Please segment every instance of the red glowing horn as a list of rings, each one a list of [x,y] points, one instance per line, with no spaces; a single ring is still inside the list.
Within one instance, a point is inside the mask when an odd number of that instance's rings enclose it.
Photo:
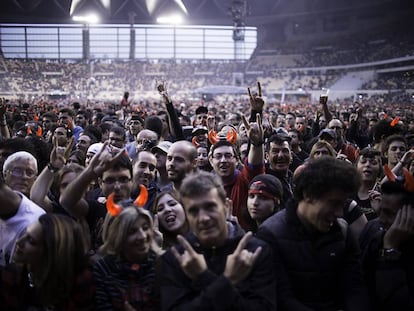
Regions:
[[[412,174],[404,167],[403,169],[403,173],[405,178],[405,181],[404,186],[406,190],[410,192],[414,192],[414,178]]]
[[[42,129],[39,125],[36,133],[37,138],[38,137],[41,137],[42,135]]]
[[[397,177],[391,170],[388,166],[388,165],[385,164],[383,168],[384,170],[384,172],[387,177],[390,181],[395,182]]]
[[[196,148],[200,145],[197,139],[197,136],[194,136],[192,139],[192,143]]]
[[[140,191],[139,195],[134,202],[135,205],[139,207],[143,207],[146,203],[148,199],[148,193],[147,188],[143,185],[141,183],[140,187]]]
[[[211,144],[211,145],[215,145],[218,141],[219,140],[217,136],[217,132],[213,130],[210,130],[208,134],[208,138]]]
[[[396,117],[391,121],[390,126],[392,127],[396,126],[400,120],[400,118],[398,117]]]
[[[231,131],[228,132],[226,136],[227,137],[227,141],[231,143],[232,144],[234,144],[236,142],[237,138],[237,134],[236,130],[232,128]]]
[[[113,199],[114,199],[114,193],[111,193],[108,197],[107,199],[106,206],[108,213],[112,216],[117,216],[121,213],[122,209],[122,207],[115,203]]]

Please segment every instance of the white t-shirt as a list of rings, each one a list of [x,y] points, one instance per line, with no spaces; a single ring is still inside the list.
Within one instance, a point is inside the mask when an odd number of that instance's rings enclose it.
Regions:
[[[22,199],[17,212],[15,215],[6,220],[0,219],[0,265],[4,266],[9,263],[13,255],[14,250],[16,242],[22,235],[27,227],[31,224],[38,220],[41,215],[45,213],[43,209],[33,202],[20,192],[15,191]]]

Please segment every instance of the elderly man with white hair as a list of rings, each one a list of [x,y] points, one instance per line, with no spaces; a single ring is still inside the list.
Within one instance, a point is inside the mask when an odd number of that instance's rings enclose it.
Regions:
[[[38,172],[37,161],[35,157],[31,154],[25,151],[20,151],[12,154],[8,157],[4,163],[3,168],[3,175],[5,184],[9,186],[13,190],[20,192],[29,197],[31,188],[37,176]]]
[[[27,227],[32,223],[38,220],[39,216],[45,213],[45,211],[27,198],[25,194],[28,194],[37,174],[37,161],[31,154],[23,151],[11,154],[6,160],[3,167],[4,182],[0,177],[0,267],[8,264],[12,259],[16,241],[24,232]]]

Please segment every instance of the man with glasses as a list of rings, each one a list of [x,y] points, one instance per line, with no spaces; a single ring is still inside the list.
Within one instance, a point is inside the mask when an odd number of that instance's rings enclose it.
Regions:
[[[6,160],[3,167],[3,173],[5,184],[9,186],[13,190],[18,191],[29,197],[30,195],[30,190],[36,178],[38,172],[37,165],[37,161],[35,157],[31,154],[25,151],[20,151],[10,155]]]
[[[227,197],[233,201],[233,215],[237,217],[239,224],[246,230],[252,230],[255,226],[254,222],[249,216],[247,208],[248,187],[249,181],[259,174],[264,173],[263,129],[260,116],[258,113],[255,122],[249,124],[243,115],[243,121],[247,129],[250,142],[250,149],[242,169],[238,170],[236,166],[239,160],[239,156],[234,145],[226,140],[220,140],[210,148],[209,160],[216,175],[220,177],[224,185]]]
[[[0,177],[0,266],[4,266],[11,262],[13,255],[15,244],[19,237],[21,237],[27,227],[38,219],[45,211],[37,205],[31,201],[24,195],[18,191],[14,191],[4,183],[3,179]],[[10,169],[14,171],[14,174],[25,176],[30,175],[34,175],[35,170],[31,171],[28,167],[24,169],[16,167]],[[15,162],[10,160],[8,164],[12,163]]]
[[[101,230],[103,221],[106,215],[106,210],[105,203],[109,195],[113,193],[115,203],[125,200],[130,198],[133,185],[133,171],[131,161],[122,149],[116,153],[112,153],[107,149],[108,143],[105,143],[97,154],[92,159],[89,164],[82,173],[77,176],[67,187],[60,197],[60,203],[65,210],[72,216],[77,219],[85,219],[88,223],[91,231],[92,249],[96,250],[101,244]],[[88,187],[97,177],[102,196],[95,200],[87,200],[83,198]]]

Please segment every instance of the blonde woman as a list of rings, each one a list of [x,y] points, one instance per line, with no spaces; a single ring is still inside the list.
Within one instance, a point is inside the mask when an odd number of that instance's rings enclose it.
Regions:
[[[159,310],[157,294],[155,273],[157,260],[162,251],[154,241],[153,219],[147,210],[133,206],[128,206],[117,216],[107,215],[103,227],[103,244],[99,251],[104,256],[95,263],[94,276],[96,287],[96,306],[98,310]]]

